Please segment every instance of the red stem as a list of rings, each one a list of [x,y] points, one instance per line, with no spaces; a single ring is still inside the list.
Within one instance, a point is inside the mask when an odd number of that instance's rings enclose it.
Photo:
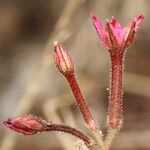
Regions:
[[[80,110],[87,125],[93,130],[97,129],[97,126],[95,121],[85,101],[83,97],[79,87],[75,78],[74,74],[72,73],[66,75],[65,76],[68,81],[74,95]]]
[[[47,124],[47,128],[43,130],[46,131],[54,131],[63,132],[69,134],[70,134],[79,138],[85,142],[85,144],[88,144],[86,145],[90,144],[91,140],[91,139],[80,131],[76,129],[65,125],[53,124]]]
[[[123,93],[122,79],[123,73],[122,69],[123,67],[123,54],[117,53],[111,55],[112,73],[111,82],[111,86],[109,94],[109,98],[108,115],[108,126],[112,128],[120,128],[122,123],[122,111]]]

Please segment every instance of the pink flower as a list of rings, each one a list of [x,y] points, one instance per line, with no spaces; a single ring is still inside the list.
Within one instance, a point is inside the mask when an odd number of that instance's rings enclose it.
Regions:
[[[132,44],[135,39],[135,38],[137,31],[138,27],[139,29],[140,24],[144,18],[144,16],[143,15],[137,16],[134,20],[130,22],[124,27],[121,26],[117,20],[113,16],[111,20],[106,20],[106,27],[104,28],[102,24],[102,21],[97,18],[96,16],[92,16],[92,20],[93,24],[95,27],[98,33],[98,34],[104,45],[110,52],[113,50],[120,52],[121,52],[126,48],[127,48]]]
[[[25,115],[25,116],[13,118],[9,118],[2,123],[4,124],[11,129],[24,134],[27,135],[32,135],[38,132],[42,131],[46,128],[46,124],[45,123],[42,119],[35,117],[31,115]]]
[[[69,73],[73,73],[74,72],[74,68],[71,58],[67,52],[58,41],[55,41],[54,44],[54,57],[55,63],[60,72],[65,75]]]

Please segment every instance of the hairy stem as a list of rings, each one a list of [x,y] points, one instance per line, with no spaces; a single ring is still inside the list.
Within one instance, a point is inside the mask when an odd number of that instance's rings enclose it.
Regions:
[[[109,99],[108,114],[107,123],[109,128],[120,128],[122,123],[122,113],[123,91],[122,81],[122,77],[123,71],[122,73],[123,63],[123,55],[120,53],[114,53],[116,54],[112,54],[111,57],[112,71],[111,69],[112,74],[111,81],[111,86],[109,95]]]
[[[104,141],[105,146],[105,150],[109,150],[112,144],[114,139],[118,133],[119,131],[120,130],[116,128],[112,129],[113,128],[109,129],[108,128],[107,134]]]
[[[109,102],[108,111],[107,122],[108,130],[107,128],[107,133],[106,137],[104,141],[105,145],[105,149],[108,150],[109,150],[111,146],[114,139],[118,133],[120,129],[122,124],[123,114],[122,110],[123,96],[123,87],[122,83],[123,73],[123,54],[118,52],[119,53],[115,52],[114,54],[110,53],[111,57],[111,74],[112,72],[111,81],[111,85],[109,93]]]
[[[86,123],[90,129],[94,130],[97,129],[98,126],[97,126],[95,121],[85,101],[83,97],[79,87],[75,78],[74,74],[72,73],[66,75],[65,76],[68,81],[74,95],[80,110]]]
[[[62,132],[73,135],[74,136],[75,136],[80,139],[83,140],[86,145],[89,145],[91,143],[91,139],[80,131],[76,129],[65,125],[55,124],[47,124],[47,128],[44,129],[44,131],[55,131]]]
[[[98,130],[95,130],[90,132],[91,133],[91,137],[92,137],[95,143],[92,145],[92,147],[93,145],[92,150],[105,150],[105,144],[104,144],[102,132]]]

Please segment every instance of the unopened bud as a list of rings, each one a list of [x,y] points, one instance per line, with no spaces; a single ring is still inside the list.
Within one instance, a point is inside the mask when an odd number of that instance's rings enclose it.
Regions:
[[[43,131],[46,127],[46,122],[44,121],[40,118],[35,117],[31,115],[24,115],[26,116],[11,118],[9,118],[2,123],[8,127],[13,130],[21,133],[27,135],[32,135],[38,132],[39,132]]]
[[[55,41],[54,44],[54,55],[55,63],[60,72],[65,75],[69,73],[73,73],[74,72],[74,68],[71,58],[67,52],[58,41]]]

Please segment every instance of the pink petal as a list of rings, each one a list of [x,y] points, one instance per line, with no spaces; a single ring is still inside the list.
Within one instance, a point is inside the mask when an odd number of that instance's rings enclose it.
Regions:
[[[144,18],[144,15],[139,15],[141,16],[136,16],[138,17],[134,18],[135,26],[136,28],[140,28],[139,27],[141,23]]]
[[[133,21],[129,22],[126,26],[125,28],[124,26],[124,41],[127,41],[125,43],[125,47],[129,47],[134,41],[136,36],[137,30],[139,28],[140,24],[144,18],[144,16],[142,15],[135,17]]]
[[[121,26],[116,18],[115,19],[113,15],[110,21],[110,22],[113,26],[115,28],[120,28]]]
[[[117,28],[117,31],[115,27],[114,29],[114,27],[109,20],[106,20],[107,24],[106,22],[107,27],[108,28],[106,28],[109,34],[110,39],[113,47],[116,48],[119,46],[119,42],[120,38],[119,39],[120,32]]]
[[[97,32],[101,39],[104,45],[107,49],[110,49],[109,37],[107,36],[109,36],[106,30],[103,28],[102,21],[95,16],[93,14],[92,19],[93,25],[94,25],[97,31]]]
[[[132,22],[128,23],[129,24],[125,27],[124,28],[124,32],[123,45],[121,45],[125,48],[129,47],[132,43],[133,45],[134,39],[135,41],[136,33],[137,31],[135,26],[135,22]]]
[[[96,16],[92,16],[92,21],[98,33],[102,40],[103,40],[103,39],[105,36],[105,29],[103,28],[101,20],[99,20]]]
[[[113,40],[115,43],[117,47],[117,45],[120,46],[121,45],[123,37],[124,37],[124,30],[123,29],[117,20],[117,18],[116,20],[113,16],[111,20],[107,20],[107,23],[110,29],[112,34],[113,34]]]

